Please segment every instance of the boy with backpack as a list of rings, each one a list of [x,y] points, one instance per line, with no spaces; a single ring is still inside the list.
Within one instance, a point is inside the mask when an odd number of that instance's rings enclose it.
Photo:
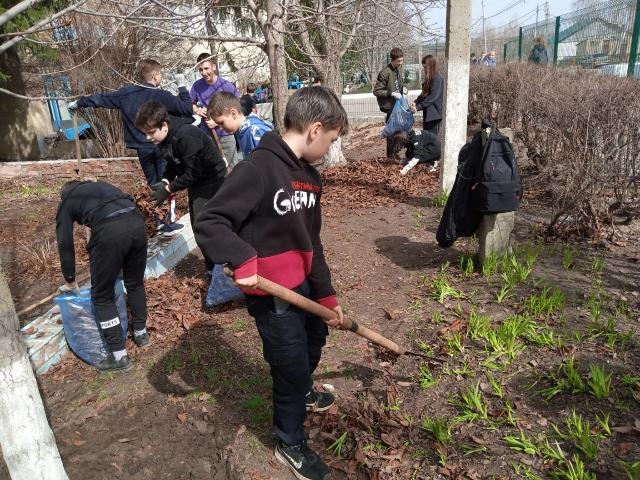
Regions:
[[[236,134],[245,159],[258,144],[263,135],[267,132],[273,130],[273,125],[262,119],[256,113],[251,113],[246,117],[243,111],[240,102],[234,95],[227,92],[218,92],[212,96],[207,111],[208,118],[217,124],[230,135]]]
[[[193,123],[191,101],[186,86],[185,76],[181,74],[175,75],[175,81],[179,89],[179,97],[159,88],[162,78],[159,62],[151,59],[143,59],[138,62],[138,70],[144,82],[140,85],[132,85],[124,87],[114,92],[107,92],[84,97],[68,104],[68,109],[72,111],[78,108],[85,108],[89,107],[100,108],[117,109],[121,111],[126,143],[127,148],[136,150],[143,171],[149,186],[153,185],[161,181],[166,166],[166,162],[158,148],[147,140],[144,134],[135,128],[134,123],[136,114],[141,105],[147,101],[154,100],[161,103],[172,116],[187,118]],[[172,195],[170,204],[169,223],[164,223],[161,219],[156,219],[157,230],[163,230],[164,236],[171,236],[179,234],[183,229],[183,225],[174,222],[175,200],[175,195]]]
[[[544,37],[535,37],[534,40],[534,46],[530,52],[528,59],[528,62],[543,66],[545,66],[548,62],[548,56],[546,48],[546,43]]]
[[[192,124],[190,120],[180,118],[170,117],[163,105],[155,101],[151,101],[142,105],[136,115],[135,126],[144,133],[149,141],[158,146],[167,162],[167,166],[160,182],[151,186],[153,193],[150,199],[156,201],[156,207],[161,206],[168,197],[178,191],[187,189],[188,195],[188,207],[192,225],[205,204],[215,195],[224,181],[227,172],[226,164],[214,143],[213,138]],[[208,272],[212,271],[214,265],[205,257],[205,266]]]
[[[206,256],[217,264],[228,263],[234,270],[234,284],[243,289],[249,314],[254,318],[263,343],[263,354],[270,367],[273,384],[274,429],[279,438],[275,451],[276,459],[291,469],[298,479],[327,480],[331,477],[329,467],[306,445],[304,425],[307,410],[325,411],[335,402],[333,395],[314,391],[311,376],[318,365],[328,332],[327,325],[338,328],[342,323],[343,313],[336,299],[320,236],[321,224],[320,198],[322,193],[321,176],[311,164],[324,156],[333,141],[349,129],[346,113],[335,94],[325,87],[298,89],[289,100],[284,117],[285,133],[267,132],[252,153],[233,170],[215,198],[200,214],[194,228],[196,241]],[[257,275],[264,277],[334,310],[337,318],[326,322],[286,302],[257,290]]]

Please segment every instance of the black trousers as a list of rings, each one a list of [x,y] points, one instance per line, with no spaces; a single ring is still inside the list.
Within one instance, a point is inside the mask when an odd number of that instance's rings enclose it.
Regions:
[[[437,119],[439,120],[427,121],[423,121],[423,130],[426,130],[436,135],[436,137],[439,133],[439,127],[442,121],[442,119]]]
[[[270,366],[270,371],[273,381],[273,415],[274,429],[279,438],[288,445],[299,445],[304,439],[304,423],[306,419],[306,395],[314,384],[311,375],[319,364],[322,348],[326,343],[329,328],[320,318],[292,305],[284,307],[280,303],[277,307],[273,296],[244,295],[250,316],[254,316],[263,344],[263,352],[264,358]],[[293,290],[308,298],[315,299],[307,280]]]
[[[146,327],[147,311],[145,287],[143,281],[147,257],[147,237],[144,216],[136,208],[130,212],[104,219],[92,229],[90,240],[86,247],[90,257],[91,295],[97,317],[106,340],[112,351],[125,350],[125,341],[115,302],[115,292],[114,285],[120,269],[123,269],[123,281],[127,292],[134,330],[141,330]]]
[[[192,227],[193,227],[195,220],[206,204],[218,191],[224,182],[225,177],[223,177],[206,184],[188,188],[188,205],[190,218]],[[205,267],[209,272],[214,268],[214,264],[205,257]]]
[[[386,140],[386,156],[387,158],[391,158],[390,141],[390,140],[388,137]],[[385,123],[388,123],[391,112],[391,110],[387,111],[389,112],[384,112],[383,110],[383,113],[386,113],[386,118]]]

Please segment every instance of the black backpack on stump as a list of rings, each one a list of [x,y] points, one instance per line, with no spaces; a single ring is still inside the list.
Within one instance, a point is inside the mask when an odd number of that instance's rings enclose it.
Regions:
[[[492,214],[509,212],[518,210],[523,191],[522,183],[516,158],[511,143],[507,137],[501,134],[497,128],[491,126],[488,121],[484,119],[483,128],[491,128],[491,132],[484,146],[480,168],[476,177],[477,182],[474,186],[479,209],[482,214]]]
[[[482,131],[475,134],[472,141],[463,146],[459,154],[456,179],[443,212],[436,236],[436,240],[441,247],[448,248],[460,237],[471,237],[476,233],[484,214],[501,213],[518,210],[520,198],[522,197],[522,185],[518,167],[512,147],[507,137],[491,126],[487,119],[482,121],[482,129],[493,128],[483,148],[481,143]]]

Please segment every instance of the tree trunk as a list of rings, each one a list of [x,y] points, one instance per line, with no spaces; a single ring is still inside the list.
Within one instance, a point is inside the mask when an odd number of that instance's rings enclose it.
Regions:
[[[325,65],[325,85],[334,91],[340,100],[342,96],[342,80],[340,66],[340,58],[336,58],[332,61]],[[328,151],[322,158],[322,162],[323,166],[329,168],[344,165],[347,163],[346,159],[342,151],[342,139],[340,136],[336,141],[332,143]]]
[[[323,166],[329,168],[344,165],[347,163],[346,159],[342,151],[342,137],[339,137],[336,141],[332,143],[330,147],[328,152],[322,158],[322,162]]]
[[[4,273],[0,265],[0,446],[12,480],[68,480],[60,456],[54,437],[48,422],[35,378],[19,328],[19,323]]]
[[[281,134],[284,133],[284,115],[289,96],[288,92],[286,64],[284,46],[284,33],[286,29],[283,16],[284,12],[282,8],[276,0],[268,0],[267,7],[267,18],[271,19],[271,24],[267,29],[263,29],[263,33],[266,43],[266,51],[269,62],[271,77],[271,85],[273,96],[273,114],[274,126]]]

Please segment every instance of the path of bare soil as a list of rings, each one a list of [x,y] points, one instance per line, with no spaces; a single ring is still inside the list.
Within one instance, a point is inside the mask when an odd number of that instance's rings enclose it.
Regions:
[[[335,387],[338,402],[329,412],[308,415],[309,444],[331,465],[335,479],[490,479],[547,478],[580,462],[599,480],[626,478],[621,462],[640,461],[635,420],[640,414],[636,397],[640,394],[639,350],[635,333],[640,319],[640,273],[634,256],[639,247],[633,232],[605,251],[590,243],[548,243],[536,236],[544,210],[525,201],[516,218],[515,240],[521,246],[485,278],[481,264],[467,270],[468,260],[478,247],[473,239],[463,239],[445,251],[434,240],[442,208],[430,206],[437,193],[438,178],[418,168],[410,179],[400,176],[395,163],[379,158],[322,173],[325,178],[323,240],[333,280],[347,316],[401,344],[447,362],[392,356],[352,333],[331,331],[315,378],[319,387],[327,382]],[[201,275],[201,257],[193,252],[168,275],[147,282],[153,347],[141,353],[128,341],[136,368],[127,375],[99,376],[71,354],[38,381],[69,478],[294,479],[272,456],[275,438],[270,425],[270,379],[255,327],[241,300],[208,310],[202,306],[208,282]],[[609,391],[600,392],[592,371],[596,366],[611,374]],[[567,434],[576,428],[573,409],[587,431],[582,444]],[[361,135],[359,150],[376,143],[376,137]],[[564,452],[565,461],[545,447],[547,438],[551,446]],[[513,288],[505,292],[506,279],[512,279]],[[555,437],[554,424],[564,437]],[[8,477],[0,465],[0,479]],[[532,270],[526,275],[528,257]]]

